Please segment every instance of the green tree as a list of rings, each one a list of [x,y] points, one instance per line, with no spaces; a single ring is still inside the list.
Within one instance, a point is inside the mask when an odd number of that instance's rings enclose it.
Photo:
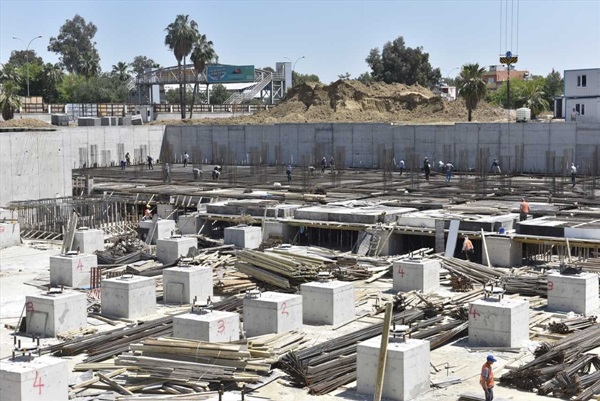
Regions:
[[[263,68],[261,69],[268,72],[274,73],[276,72],[272,67],[268,66]]]
[[[292,79],[293,85],[291,86],[296,86],[311,82],[316,83],[320,83],[320,81],[319,77],[315,74],[301,74],[295,71],[292,71]]]
[[[543,90],[543,83],[546,81],[542,78],[541,80],[533,81],[527,81],[525,86],[525,90],[523,96],[520,100],[523,106],[528,107],[531,111],[531,117],[534,118],[544,111],[548,110],[549,106],[549,103]]]
[[[0,109],[2,117],[5,121],[7,121],[14,118],[14,113],[21,105],[19,96],[16,90],[17,86],[15,81],[4,81],[1,88],[0,93]]]
[[[488,98],[490,102],[506,109],[514,109],[524,106],[523,101],[526,92],[527,82],[532,82],[519,79],[510,79],[510,104],[508,103],[507,94],[508,86],[506,82],[502,83],[500,87],[495,91],[490,91]]]
[[[374,80],[370,73],[368,72],[364,72],[358,76],[357,80],[363,83],[364,84],[370,84],[374,82]]]
[[[210,93],[210,103],[213,104],[222,104],[229,98],[230,94],[227,90],[224,85],[220,84],[217,84],[212,86]]]
[[[219,60],[213,47],[213,42],[208,40],[204,34],[201,34],[196,41],[190,57],[191,61],[193,62],[195,75],[195,82],[190,110],[190,119],[192,118],[193,106],[195,99],[195,95],[198,90],[199,83],[198,78],[200,74],[204,72],[206,64],[214,60]]]
[[[57,86],[59,97],[60,103],[71,103],[75,102],[76,93],[78,89],[84,85],[86,80],[83,76],[75,74],[66,74]]]
[[[17,91],[20,96],[27,96],[27,77],[29,77],[30,93],[33,97],[41,94],[43,86],[43,65],[31,63],[22,65],[18,68],[19,74],[22,78],[19,83]]]
[[[564,81],[561,76],[560,72],[553,70],[546,76],[543,90],[545,94],[545,99],[549,104],[553,104],[554,98],[563,94],[564,86]]]
[[[164,42],[174,54],[177,61],[179,73],[179,81],[181,115],[182,119],[186,119],[185,102],[183,92],[185,85],[185,76],[182,72],[182,60],[185,66],[186,60],[199,36],[198,25],[194,20],[190,20],[188,15],[181,14],[176,17],[175,21],[169,24],[165,30],[167,34]]]
[[[60,93],[59,95],[58,86],[62,81],[64,77],[64,73],[59,63],[53,64],[47,62],[44,66],[43,75],[43,84],[42,95],[45,101],[49,103],[55,103],[59,101]]]
[[[82,65],[82,60],[94,60],[101,61],[93,39],[97,31],[97,27],[92,23],[87,23],[80,15],[76,14],[72,20],[68,20],[61,26],[58,37],[51,37],[49,42],[48,51],[54,52],[59,54],[60,60],[64,67],[68,72],[81,74],[85,75],[90,72],[89,67]]]
[[[386,83],[400,83],[408,85],[414,85],[418,84],[422,86],[432,88],[438,84],[441,78],[441,73],[439,68],[432,68],[429,59],[429,54],[424,52],[422,47],[411,48],[406,46],[403,37],[401,36],[392,41],[385,43],[381,52],[378,48],[372,48],[366,60],[367,64],[370,65],[372,78],[376,81],[382,81]]]
[[[468,112],[468,122],[472,121],[472,111],[476,109],[479,102],[485,98],[487,88],[483,76],[485,70],[484,68],[480,68],[478,63],[473,64],[467,64],[463,66],[459,76],[457,79],[458,85],[459,96],[463,98],[465,101]]]
[[[35,50],[31,49],[27,50],[16,50],[12,51],[7,63],[20,67],[24,65],[28,62],[34,64],[43,65],[43,59],[36,54]]]
[[[127,81],[131,78],[130,71],[130,66],[128,63],[124,62],[118,62],[117,64],[112,66],[112,74],[116,76],[122,81]]]
[[[130,65],[133,72],[136,76],[143,74],[146,69],[153,68],[160,68],[160,65],[152,59],[145,56],[140,55],[135,57],[134,58]]]
[[[0,72],[0,83],[11,82],[15,84],[19,85],[22,79],[21,73],[19,68],[14,65],[10,63],[6,63]]]
[[[89,78],[93,76],[97,76],[100,72],[100,68],[99,59],[95,53],[85,53],[81,55],[79,63],[79,69],[78,73],[89,79]]]
[[[338,75],[338,79],[343,80],[350,80],[351,78],[351,74],[348,72],[344,73],[346,74],[340,74]]]

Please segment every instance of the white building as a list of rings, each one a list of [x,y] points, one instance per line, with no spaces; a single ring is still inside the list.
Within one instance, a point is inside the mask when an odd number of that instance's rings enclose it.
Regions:
[[[564,96],[555,99],[555,118],[564,118],[570,122],[572,114],[576,114],[575,121],[592,122],[600,122],[600,68],[589,68],[591,69],[564,70]],[[574,109],[576,113],[572,113]]]

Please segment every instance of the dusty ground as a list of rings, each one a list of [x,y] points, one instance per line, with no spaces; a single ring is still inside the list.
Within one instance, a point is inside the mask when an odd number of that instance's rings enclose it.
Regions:
[[[19,128],[50,128],[54,127],[54,126],[46,122],[39,120],[31,118],[21,118],[17,115],[14,119],[6,121],[0,121],[0,128],[16,127]]]
[[[0,331],[1,348],[0,358],[8,357],[12,351],[12,331],[5,328],[4,323],[15,324],[19,318],[26,295],[41,292],[37,288],[23,283],[37,279],[46,279],[48,275],[49,256],[60,253],[60,245],[42,242],[26,241],[24,245],[0,250],[0,320],[2,324]],[[479,369],[488,352],[471,352],[466,346],[466,339],[464,338],[431,352],[431,361],[440,371],[431,370],[431,380],[440,380],[449,376],[459,377],[463,379],[463,383],[443,389],[433,389],[417,398],[415,401],[444,400],[456,400],[460,394],[467,392],[481,393],[478,383]],[[254,392],[253,395],[266,397],[272,400],[307,400],[318,399],[324,401],[342,399],[367,401],[373,398],[356,393],[356,383],[350,383],[327,395],[321,396],[310,396],[306,389],[293,387],[286,378],[282,377]],[[380,316],[365,319],[348,325],[336,331],[332,331],[330,326],[304,326],[304,330],[315,344],[353,331],[381,320]],[[496,377],[500,376],[505,365],[517,366],[531,359],[531,352],[537,343],[531,342],[518,353],[494,353],[498,360],[496,368]],[[535,400],[558,400],[555,398],[543,397],[497,386],[496,397],[500,399],[510,399],[518,401]],[[357,293],[381,292],[390,295],[391,279],[382,279],[372,284],[356,283]],[[85,373],[71,373],[70,378],[71,383],[79,382],[88,378]],[[92,326],[104,330],[113,328],[90,318],[87,322]],[[370,305],[363,305],[355,311],[358,316],[370,310]],[[159,306],[159,314],[174,313],[173,308]],[[42,339],[42,346],[57,343],[56,339]],[[81,360],[82,356],[68,359],[71,367]],[[445,370],[447,364],[451,369]]]

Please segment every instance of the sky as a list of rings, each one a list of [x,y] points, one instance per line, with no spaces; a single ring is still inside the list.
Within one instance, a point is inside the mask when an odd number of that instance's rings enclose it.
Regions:
[[[350,1],[346,0],[261,1],[211,0],[184,1],[172,0],[153,1],[131,0],[0,0],[0,62],[5,63],[13,50],[24,50],[27,46],[11,37],[17,36],[27,43],[36,36],[43,35],[30,45],[45,62],[58,62],[58,55],[47,51],[49,38],[58,35],[61,24],[78,14],[99,28],[95,37],[103,71],[110,71],[118,61],[131,62],[136,55],[143,55],[153,59],[163,67],[177,65],[174,56],[164,45],[165,28],[179,14],[187,14],[198,23],[199,30],[211,40],[222,64],[252,65],[261,68],[289,59],[295,62],[295,71],[305,74],[317,74],[324,83],[335,81],[339,74],[350,73],[353,78],[370,70],[365,60],[370,50],[402,36],[409,47],[421,47],[429,54],[432,66],[440,69],[443,77],[456,76],[461,65],[476,62],[483,66],[498,64],[499,54],[509,50],[520,57],[516,69],[527,70],[536,75],[546,75],[553,69],[561,72],[567,69],[600,68],[600,0],[431,0]]]

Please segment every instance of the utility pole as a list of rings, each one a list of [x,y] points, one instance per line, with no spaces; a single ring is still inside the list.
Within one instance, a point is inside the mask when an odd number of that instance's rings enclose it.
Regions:
[[[500,56],[500,63],[505,64],[506,64],[507,68],[507,108],[511,109],[510,108],[510,71],[512,67],[512,65],[516,64],[518,60],[518,56],[517,55],[513,55],[511,51],[507,51],[505,55],[504,56]]]

